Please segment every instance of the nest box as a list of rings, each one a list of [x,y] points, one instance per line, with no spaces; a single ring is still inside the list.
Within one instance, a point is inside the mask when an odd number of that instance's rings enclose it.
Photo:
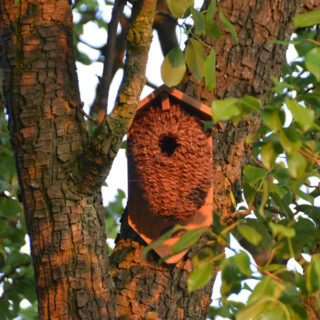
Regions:
[[[183,225],[187,230],[202,227],[206,227],[212,225],[212,190],[213,186],[212,175],[213,168],[212,157],[212,141],[211,134],[203,131],[203,122],[211,119],[211,111],[209,107],[175,89],[162,86],[141,101],[131,127],[128,133],[128,177],[129,181],[128,212],[128,223],[148,245],[177,224]],[[163,258],[172,253],[170,248],[181,236],[181,231],[155,249],[156,253]],[[166,263],[177,263],[184,255],[186,251],[166,259]]]

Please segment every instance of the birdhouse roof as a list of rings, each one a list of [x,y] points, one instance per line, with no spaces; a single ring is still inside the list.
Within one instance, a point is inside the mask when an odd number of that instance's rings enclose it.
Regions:
[[[188,108],[190,112],[196,114],[200,119],[207,120],[211,120],[212,118],[211,108],[197,100],[174,88],[170,88],[163,84],[162,86],[158,88],[142,100],[140,102],[138,106],[137,111],[138,112],[147,107],[152,105],[157,99],[161,98],[161,105],[163,110],[169,109],[170,107],[169,99],[173,98],[174,101],[182,102],[182,105]]]

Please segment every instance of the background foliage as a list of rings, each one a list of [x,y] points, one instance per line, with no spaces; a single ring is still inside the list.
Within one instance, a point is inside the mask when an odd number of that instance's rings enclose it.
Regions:
[[[218,214],[214,214],[215,225],[212,230],[200,229],[186,232],[173,249],[174,253],[182,251],[187,247],[198,247],[198,252],[192,261],[194,269],[188,281],[190,291],[202,286],[210,280],[214,268],[220,268],[222,281],[219,307],[211,307],[208,317],[214,319],[217,315],[230,319],[244,320],[255,319],[307,319],[306,307],[320,309],[320,234],[319,230],[320,216],[319,200],[320,110],[320,39],[319,35],[320,11],[296,17],[296,33],[292,42],[299,56],[285,65],[281,81],[274,78],[273,99],[265,106],[257,98],[247,96],[240,99],[231,98],[212,102],[213,121],[205,124],[206,129],[217,122],[232,121],[237,124],[245,117],[261,117],[261,127],[247,142],[253,142],[252,163],[244,168],[243,203],[237,204],[231,193],[235,210],[232,221],[225,225],[221,224]],[[0,313],[0,319],[36,319],[36,298],[32,262],[30,256],[20,251],[25,244],[26,229],[22,207],[19,201],[19,189],[7,127],[7,119],[2,107],[0,114]],[[193,8],[193,1],[171,1],[167,3],[173,15],[179,18],[178,24],[189,38],[184,51],[179,48],[173,49],[163,60],[161,71],[164,82],[169,86],[177,85],[189,69],[198,81],[204,80],[208,89],[213,90],[216,84],[215,73],[215,51],[200,39],[204,35],[219,41],[221,32],[229,32],[237,43],[237,35],[234,27],[221,12],[216,10],[216,2],[212,1],[207,11],[201,12]],[[91,58],[77,49],[85,24],[93,20],[99,27],[107,29],[107,21],[103,20],[97,0],[76,1],[74,8],[79,17],[74,29],[74,39],[77,61],[86,64],[92,64]],[[124,191],[119,190],[115,200],[105,207],[107,237],[113,239],[117,234],[119,218],[123,210]],[[241,303],[233,300],[235,295],[244,291],[249,292],[248,303]],[[219,246],[234,251],[232,256],[214,254]],[[301,266],[296,270],[288,269],[287,264],[292,258]],[[234,249],[229,242],[232,236],[242,245],[241,249]],[[22,309],[20,302],[26,298],[32,306]],[[208,241],[204,244],[196,243],[204,233]],[[220,19],[223,30],[219,28],[217,21],[212,18]]]

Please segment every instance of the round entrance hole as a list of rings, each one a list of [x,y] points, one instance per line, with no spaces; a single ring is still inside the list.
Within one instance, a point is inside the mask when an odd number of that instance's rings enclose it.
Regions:
[[[164,136],[160,139],[159,144],[160,149],[161,147],[161,152],[166,154],[167,156],[171,156],[179,145],[177,142],[175,137],[169,136]]]

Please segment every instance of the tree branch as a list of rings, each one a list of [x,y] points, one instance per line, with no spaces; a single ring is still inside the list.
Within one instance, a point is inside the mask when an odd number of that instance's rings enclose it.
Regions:
[[[101,81],[98,86],[95,101],[90,109],[102,115],[98,117],[102,119],[106,111],[108,101],[109,89],[111,83],[112,77],[112,72],[115,53],[116,40],[117,36],[117,29],[120,18],[123,12],[126,0],[116,0],[114,6],[111,19],[108,25],[108,37],[104,55],[105,58],[103,72]]]
[[[102,184],[110,170],[113,161],[121,144],[123,138],[131,124],[137,107],[142,89],[146,81],[145,74],[146,64],[152,36],[152,28],[156,5],[156,0],[134,1],[131,23],[128,33],[127,54],[124,69],[124,76],[118,94],[115,106],[111,114],[105,117],[94,133],[87,147],[82,164],[83,166],[83,179],[81,185],[81,191],[90,194],[99,188]]]

